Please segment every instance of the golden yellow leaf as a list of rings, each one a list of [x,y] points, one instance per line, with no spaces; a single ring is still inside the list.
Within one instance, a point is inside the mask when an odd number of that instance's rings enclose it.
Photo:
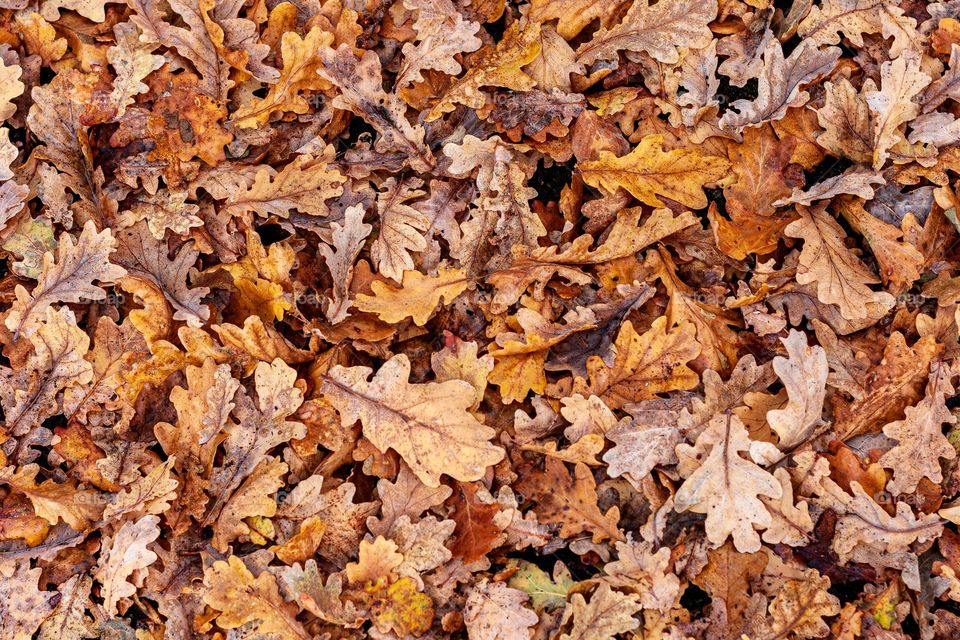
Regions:
[[[623,188],[640,201],[651,206],[661,207],[665,206],[660,197],[670,198],[686,206],[699,209],[707,206],[707,200],[703,190],[703,186],[718,183],[728,175],[730,164],[725,158],[705,155],[698,150],[690,148],[663,151],[663,136],[656,134],[647,135],[629,154],[618,158],[606,150],[600,153],[600,159],[578,163],[578,168],[585,182],[612,194],[619,188]]]
[[[610,367],[598,356],[592,356],[588,361],[589,383],[582,378],[575,378],[574,392],[599,396],[612,408],[656,397],[661,392],[695,387],[699,381],[698,376],[686,365],[700,353],[700,346],[696,343],[694,326],[687,322],[677,327],[668,329],[666,317],[659,317],[653,324],[650,329],[641,335],[636,333],[630,320],[622,324],[615,343],[615,354],[613,363]]]
[[[309,105],[301,93],[307,91],[317,91],[329,88],[330,84],[318,75],[317,71],[322,65],[320,49],[333,43],[333,34],[315,26],[302,38],[294,31],[288,31],[283,34],[281,42],[281,55],[283,63],[279,80],[270,86],[266,96],[252,100],[248,105],[242,106],[233,113],[231,120],[236,126],[245,129],[266,125],[270,120],[272,115],[278,112],[302,114],[309,110]]]
[[[231,555],[227,561],[217,561],[204,573],[204,603],[219,612],[216,618],[216,624],[224,629],[235,629],[253,622],[253,628],[260,634],[273,634],[284,640],[310,640],[311,636],[296,619],[297,607],[285,602],[279,591],[276,578],[269,571],[264,571],[255,578],[239,558]]]
[[[429,276],[415,270],[404,271],[402,284],[400,288],[375,280],[371,285],[372,295],[359,294],[355,297],[354,306],[361,311],[375,313],[382,321],[395,324],[409,317],[419,326],[425,325],[441,301],[449,304],[469,286],[470,281],[462,269],[440,268],[436,276]]]

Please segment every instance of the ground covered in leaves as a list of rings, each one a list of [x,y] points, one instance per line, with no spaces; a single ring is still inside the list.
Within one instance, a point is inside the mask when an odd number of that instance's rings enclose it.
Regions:
[[[955,388],[960,374],[960,196],[960,0],[718,0],[126,0],[0,0],[0,639],[441,639],[497,640],[955,638],[960,634],[960,432]]]

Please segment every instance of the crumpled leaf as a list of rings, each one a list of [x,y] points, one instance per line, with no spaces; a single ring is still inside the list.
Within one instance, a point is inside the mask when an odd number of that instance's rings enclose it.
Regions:
[[[639,621],[631,617],[640,610],[640,605],[637,601],[638,596],[634,594],[628,596],[614,591],[607,585],[601,584],[587,602],[583,595],[578,593],[573,594],[564,612],[562,624],[572,621],[570,631],[560,636],[561,640],[605,640],[621,633],[633,630],[639,626]]]
[[[580,63],[589,64],[599,60],[614,59],[619,51],[644,52],[661,63],[674,64],[680,59],[678,47],[686,47],[690,49],[698,49],[708,45],[712,35],[707,26],[717,15],[716,7],[710,2],[683,1],[664,3],[657,2],[651,6],[644,0],[633,3],[620,23],[609,29],[602,28],[594,34],[593,38],[579,47],[577,51]]]
[[[38,582],[42,571],[41,567],[29,568],[29,561],[21,561],[4,567],[0,572],[0,614],[0,636],[14,640],[26,640],[33,637],[38,628],[51,614],[54,609],[53,599],[57,595],[38,589]]]
[[[296,619],[296,607],[285,602],[280,594],[276,579],[271,573],[264,571],[255,577],[236,556],[230,556],[227,561],[217,561],[204,573],[204,602],[218,612],[217,624],[226,629],[235,629],[252,622],[257,633],[274,634],[279,638],[307,640],[310,636]]]
[[[788,108],[801,106],[807,102],[809,95],[801,87],[832,71],[840,55],[840,49],[834,46],[819,50],[813,41],[804,41],[785,59],[779,41],[771,40],[763,51],[763,69],[759,77],[758,96],[754,101],[743,99],[732,102],[730,110],[725,113],[718,123],[723,128],[740,131],[747,126],[755,126],[768,121],[782,119]]]
[[[480,90],[481,86],[496,86],[518,91],[530,90],[535,82],[520,69],[534,60],[540,49],[540,23],[532,23],[521,29],[520,23],[514,23],[508,27],[502,39],[495,48],[482,51],[479,57],[463,77],[457,80],[453,85],[425,116],[425,121],[430,122],[453,110],[458,103],[477,110],[485,104],[486,98]]]
[[[826,352],[820,346],[808,346],[805,335],[793,329],[782,341],[787,350],[788,358],[774,357],[772,366],[787,390],[788,402],[784,408],[768,411],[766,417],[771,429],[779,436],[778,446],[785,451],[791,450],[808,439],[820,424],[828,373]]]
[[[897,440],[897,444],[879,459],[878,463],[893,470],[894,477],[888,485],[890,491],[895,494],[913,492],[923,477],[938,483],[943,479],[939,459],[953,460],[957,454],[956,449],[943,434],[943,424],[951,425],[956,423],[956,417],[946,407],[945,398],[955,393],[951,381],[953,372],[942,363],[934,363],[931,368],[926,394],[917,406],[905,408],[905,419],[887,424],[883,429],[884,435]]]

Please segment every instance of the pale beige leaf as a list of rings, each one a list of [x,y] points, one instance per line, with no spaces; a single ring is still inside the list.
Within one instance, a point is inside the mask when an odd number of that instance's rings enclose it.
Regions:
[[[633,3],[621,23],[609,29],[602,28],[595,33],[592,39],[579,47],[577,53],[582,64],[591,64],[596,61],[616,59],[619,51],[644,52],[661,63],[674,64],[679,61],[679,47],[697,49],[708,46],[713,36],[707,25],[717,17],[717,7],[714,3],[695,0],[676,0],[672,2],[657,2],[651,6],[647,0],[638,0]]]
[[[882,63],[880,90],[867,91],[864,97],[873,116],[873,156],[872,160],[874,169],[880,169],[887,159],[889,149],[903,139],[902,125],[915,118],[920,113],[920,106],[914,99],[930,82],[930,77],[921,70],[921,55],[913,51],[907,51],[894,60]]]
[[[617,560],[607,563],[604,567],[604,571],[615,585],[627,588],[640,594],[640,603],[644,609],[655,609],[665,613],[676,605],[681,593],[681,582],[670,570],[671,560],[670,548],[662,547],[655,552],[649,542],[630,539],[625,542],[616,542]]]
[[[489,354],[478,357],[478,344],[474,342],[468,342],[460,340],[453,336],[449,336],[442,350],[435,352],[431,355],[431,367],[435,373],[437,382],[444,382],[448,380],[462,380],[469,383],[474,387],[476,394],[473,409],[477,407],[483,399],[487,384],[487,379],[494,366],[494,358]]]
[[[416,44],[409,42],[405,43],[401,51],[403,59],[396,77],[395,86],[399,88],[409,84],[423,81],[422,70],[433,69],[452,76],[457,75],[463,70],[455,58],[457,54],[475,51],[481,47],[482,42],[476,35],[480,28],[478,23],[464,19],[451,0],[404,0],[404,6],[409,10],[417,12],[417,18],[413,25],[413,30],[417,33]]]
[[[568,92],[572,89],[571,74],[585,74],[585,67],[577,61],[575,52],[553,26],[543,25],[541,29],[540,40],[540,50],[538,54],[530,63],[523,67],[523,71],[534,80],[538,88],[545,91],[556,89]],[[592,3],[595,7],[603,3]]]
[[[19,153],[18,149],[9,139],[9,129],[5,127],[0,128],[0,181],[6,181],[14,177],[14,173],[11,167],[12,163],[16,160]]]
[[[0,638],[7,640],[30,640],[42,622],[50,616],[54,609],[52,602],[57,593],[39,590],[38,585],[43,568],[39,567],[31,569],[29,560],[11,563],[6,563],[0,567]]]
[[[424,128],[418,124],[411,125],[405,114],[405,104],[394,94],[387,94],[382,88],[383,79],[380,61],[375,52],[366,50],[359,60],[352,49],[344,44],[335,51],[328,47],[321,48],[322,67],[318,71],[319,75],[338,87],[341,93],[331,102],[333,106],[353,113],[361,117],[380,134],[374,147],[380,153],[397,150],[405,154],[415,170],[422,171],[432,167],[434,160],[429,150],[424,144]]]
[[[331,232],[332,246],[322,242],[317,247],[317,251],[324,259],[332,279],[332,298],[325,298],[323,309],[329,322],[336,324],[346,319],[351,303],[349,299],[349,288],[353,275],[354,263],[373,227],[363,222],[364,212],[362,205],[355,205],[345,209],[343,224],[331,222]]]
[[[463,615],[469,636],[473,640],[529,640],[531,627],[538,622],[537,614],[524,606],[530,597],[522,591],[511,588],[501,582],[490,582],[484,579],[472,589],[467,597],[466,604]]]
[[[115,119],[123,116],[129,106],[134,103],[136,96],[147,91],[148,87],[143,82],[144,78],[162,66],[165,60],[163,56],[152,54],[153,46],[142,43],[139,39],[139,32],[135,24],[125,22],[114,25],[116,44],[107,49],[107,59],[113,67],[116,74],[108,103],[116,109]]]
[[[424,484],[431,487],[438,487],[440,475],[445,474],[463,482],[481,479],[487,467],[501,461],[504,451],[488,442],[495,433],[493,429],[485,426],[466,410],[474,404],[475,391],[469,383],[453,379],[440,383],[409,384],[410,362],[404,354],[393,357],[378,370],[372,381],[367,380],[373,371],[367,367],[334,367],[324,379],[321,391],[337,409],[345,427],[361,420],[364,434],[381,453],[391,448],[398,452]]]
[[[48,306],[33,327],[34,331],[29,338],[34,350],[23,367],[9,375],[3,375],[0,387],[0,402],[4,410],[6,432],[19,436],[25,434],[51,416],[58,412],[57,394],[70,384],[88,384],[93,379],[93,370],[90,362],[85,359],[91,341],[86,333],[78,327],[73,312],[65,307],[57,311]]]
[[[932,365],[924,398],[915,406],[905,408],[905,419],[886,424],[883,429],[884,434],[898,442],[877,461],[880,465],[893,470],[893,478],[887,485],[890,492],[896,495],[913,492],[923,477],[938,485],[943,480],[940,459],[953,460],[957,455],[956,449],[943,433],[943,425],[956,425],[957,419],[944,402],[955,393],[951,380],[954,373],[945,363],[937,361]]]
[[[177,190],[159,189],[156,194],[141,194],[131,200],[129,212],[124,212],[122,226],[131,226],[144,219],[153,236],[158,240],[164,240],[167,229],[180,236],[188,235],[190,228],[202,227],[205,222],[197,215],[201,208],[196,204],[187,202],[190,196],[185,190]]]
[[[694,445],[681,444],[676,447],[678,457],[702,457],[702,463],[681,485],[675,496],[676,510],[707,514],[705,525],[707,538],[715,548],[732,536],[735,547],[743,554],[760,550],[760,537],[753,527],[765,528],[771,525],[771,518],[759,497],[781,498],[782,492],[781,484],[769,473],[750,460],[744,458],[740,454],[751,450],[753,444],[742,421],[735,415],[720,415],[711,420]]]
[[[833,153],[844,156],[855,162],[868,163],[872,161],[874,144],[873,139],[873,127],[869,107],[863,95],[857,92],[847,78],[841,78],[835,82],[826,82],[824,105],[817,110],[817,119],[824,132],[817,134],[817,143]],[[863,86],[868,90],[875,90],[875,85],[872,80],[867,80]]]
[[[24,92],[24,85],[20,80],[23,71],[19,65],[7,65],[0,59],[0,122],[5,121],[14,114],[16,110],[16,105],[12,102]]]
[[[94,281],[109,284],[126,275],[126,269],[111,263],[109,257],[115,246],[115,240],[109,228],[99,233],[94,222],[88,221],[76,242],[66,231],[61,235],[55,258],[51,253],[45,254],[38,284],[29,294],[21,284],[16,287],[16,299],[5,320],[6,327],[16,334],[32,331],[30,325],[52,304],[59,302],[79,302],[102,300],[107,294],[100,286],[95,285]]]
[[[779,207],[795,204],[810,206],[814,201],[823,200],[830,200],[840,195],[854,195],[865,200],[871,200],[874,196],[873,184],[886,184],[883,176],[878,172],[868,170],[858,167],[853,167],[847,171],[815,184],[807,189],[795,188],[789,197],[781,199],[773,203],[774,206]]]
[[[146,547],[160,536],[159,517],[155,515],[147,515],[135,522],[128,522],[122,526],[105,546],[94,574],[101,587],[101,594],[107,614],[112,617],[118,614],[117,606],[120,600],[135,595],[137,587],[142,585],[145,574],[144,570],[158,559],[158,555]]]
[[[90,595],[93,583],[92,578],[85,574],[78,574],[70,578],[59,586],[60,599],[51,615],[40,627],[38,640],[78,640],[82,638],[96,638],[98,633],[94,619],[87,613],[91,606]],[[0,612],[0,619],[4,618],[2,612]]]
[[[818,298],[822,303],[838,305],[842,317],[851,320],[867,317],[876,309],[889,310],[896,300],[889,293],[872,291],[867,285],[880,281],[842,242],[846,235],[842,228],[826,210],[826,206],[806,207],[800,206],[796,208],[801,218],[786,226],[785,235],[804,240],[796,279],[799,284],[815,284]]]
[[[784,544],[795,547],[804,546],[811,543],[814,524],[806,501],[794,502],[794,493],[789,472],[783,468],[777,468],[773,474],[782,487],[782,496],[778,499],[761,496],[761,500],[765,505],[771,517],[771,523],[762,535],[763,541],[769,544]]]
[[[405,516],[410,520],[415,520],[425,511],[444,502],[452,493],[452,489],[445,485],[430,487],[422,483],[406,464],[402,464],[394,482],[382,478],[377,485],[377,492],[382,503],[382,510],[379,518],[372,517],[367,520],[367,528],[375,535],[391,535],[393,529],[399,519]]]
[[[748,126],[755,126],[764,122],[782,119],[788,108],[801,106],[809,100],[809,94],[800,87],[831,72],[841,54],[839,47],[829,47],[820,51],[813,41],[802,41],[785,60],[779,40],[771,39],[763,53],[764,66],[759,79],[757,98],[753,101],[742,99],[733,102],[728,110],[720,120],[720,127],[739,131]]]
[[[779,438],[779,449],[789,451],[807,440],[821,423],[828,371],[826,352],[819,346],[808,346],[805,334],[792,329],[787,338],[781,339],[787,351],[788,357],[777,356],[773,360],[773,367],[787,391],[788,401],[785,408],[767,411],[767,421]]]
[[[330,168],[324,158],[315,159],[308,155],[300,155],[277,172],[270,167],[264,167],[258,170],[253,184],[247,189],[234,190],[226,201],[225,211],[237,217],[249,211],[263,217],[276,216],[287,219],[293,209],[310,216],[328,216],[329,210],[326,201],[341,195],[346,178],[335,169]]]
[[[559,640],[610,640],[619,634],[636,629],[640,623],[633,616],[641,610],[638,594],[626,595],[612,590],[608,584],[601,584],[591,596],[589,604],[581,593],[576,593],[571,596],[563,615],[562,624],[572,621],[572,626],[568,632],[561,635]]]
[[[371,247],[371,257],[379,272],[397,282],[402,282],[404,272],[414,269],[414,262],[410,252],[422,252],[428,246],[423,232],[430,226],[427,217],[407,203],[425,194],[419,187],[422,183],[418,180],[399,180],[391,178],[382,183],[383,191],[377,196],[377,208],[380,221],[380,234]]]

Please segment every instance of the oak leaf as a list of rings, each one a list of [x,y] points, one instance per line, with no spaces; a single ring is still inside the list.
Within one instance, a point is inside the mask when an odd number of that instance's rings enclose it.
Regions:
[[[677,456],[702,459],[700,465],[679,488],[675,497],[676,509],[681,512],[689,510],[706,514],[706,537],[716,548],[732,537],[734,545],[739,552],[754,552],[760,548],[760,537],[753,527],[765,528],[771,525],[771,518],[759,497],[764,496],[775,499],[782,495],[782,488],[773,476],[753,462],[742,457],[741,452],[753,452],[755,443],[751,441],[743,423],[736,415],[716,416],[698,437],[695,445],[681,444],[677,446]]]
[[[557,19],[557,31],[564,39],[571,40],[593,21],[598,20],[605,26],[609,26],[616,14],[616,9],[623,4],[623,0],[603,0],[599,2],[584,0],[573,2],[566,0],[532,0],[529,17],[533,20],[545,23]]]
[[[108,616],[115,616],[118,610],[117,605],[120,600],[134,595],[143,578],[144,570],[158,559],[158,555],[147,547],[160,536],[159,517],[155,515],[147,515],[134,522],[128,522],[118,529],[101,558],[94,575],[102,586],[101,593]]]
[[[719,121],[721,127],[738,131],[747,126],[755,126],[764,122],[782,119],[788,108],[802,106],[810,97],[801,87],[830,72],[842,53],[838,47],[829,47],[820,51],[812,40],[804,41],[785,59],[779,41],[772,39],[763,52],[763,69],[759,77],[758,96],[754,101],[743,99],[735,101]]]
[[[816,284],[817,297],[824,303],[837,305],[843,317],[852,320],[868,315],[872,308],[889,309],[895,303],[890,293],[873,291],[867,285],[879,282],[878,278],[843,244],[842,240],[845,236],[843,229],[827,211],[825,205],[809,208],[801,206],[797,208],[800,219],[791,223],[784,231],[787,236],[804,239],[796,281],[802,284]]]
[[[359,60],[348,45],[340,45],[335,52],[327,46],[320,49],[323,66],[318,69],[320,76],[339,88],[341,92],[331,103],[335,107],[352,112],[361,117],[380,134],[375,146],[378,151],[399,150],[410,160],[411,166],[418,170],[428,170],[435,162],[424,142],[424,129],[419,125],[411,125],[407,119],[403,103],[393,94],[387,94],[382,87],[382,75],[380,61],[374,52],[366,50]]]
[[[44,519],[51,525],[56,525],[61,518],[74,531],[83,531],[100,517],[103,505],[97,492],[92,490],[78,488],[72,480],[60,484],[49,479],[37,484],[36,477],[40,468],[35,464],[27,464],[14,471],[10,466],[0,470],[0,482],[8,485],[29,499],[37,516]]]
[[[364,595],[374,626],[382,633],[392,632],[402,636],[411,635],[418,637],[426,633],[432,623],[434,615],[433,603],[429,596],[416,590],[415,582],[410,578],[403,577],[389,584],[382,578],[375,583],[367,585],[364,589]]]
[[[25,331],[29,333],[37,316],[42,313],[52,304],[59,302],[78,302],[103,299],[107,293],[99,286],[95,285],[94,281],[109,284],[126,275],[126,269],[110,262],[109,257],[116,244],[110,229],[99,232],[92,221],[86,223],[76,243],[68,233],[62,234],[55,258],[52,253],[45,253],[37,286],[29,294],[21,284],[16,287],[16,300],[5,318],[6,327],[16,334]]]
[[[422,71],[426,69],[434,69],[453,76],[457,75],[463,70],[455,58],[457,54],[472,52],[480,48],[483,42],[475,36],[481,25],[470,20],[465,20],[450,0],[405,0],[404,5],[408,10],[417,10],[417,18],[412,27],[417,34],[416,44],[405,43],[401,51],[403,59],[395,80],[396,87],[423,81]]]
[[[371,225],[363,223],[364,212],[360,204],[348,207],[344,214],[343,224],[331,223],[331,232],[332,246],[324,243],[318,246],[318,253],[322,255],[330,272],[333,283],[332,298],[324,298],[324,312],[328,320],[335,325],[347,317],[351,302],[349,298],[349,287],[352,280],[355,261],[372,229]]]
[[[11,117],[16,111],[16,106],[12,101],[23,93],[24,89],[24,85],[20,80],[22,73],[22,68],[17,65],[7,65],[0,61],[0,93],[0,122],[4,121]]]
[[[894,494],[909,493],[915,490],[923,477],[937,484],[943,480],[939,459],[953,460],[957,454],[956,449],[943,433],[943,424],[954,425],[957,419],[945,404],[946,398],[955,394],[951,381],[954,372],[943,363],[935,362],[931,369],[924,398],[916,406],[904,408],[905,418],[883,426],[883,433],[898,443],[879,458],[878,463],[893,470],[893,478],[887,487]]]
[[[482,50],[464,76],[457,80],[425,116],[425,121],[430,122],[455,109],[458,103],[477,110],[486,103],[486,98],[479,88],[486,86],[496,86],[518,91],[524,91],[533,88],[534,80],[520,69],[535,59],[540,49],[540,23],[530,23],[521,29],[520,22],[514,22],[507,29],[499,43],[493,48]]]
[[[204,574],[204,602],[219,613],[216,617],[217,625],[228,630],[252,623],[258,633],[273,634],[285,640],[307,640],[311,637],[296,618],[297,607],[285,602],[279,591],[276,578],[269,572],[264,571],[255,577],[237,556],[230,556],[227,561],[216,561]]]
[[[620,515],[619,508],[613,506],[604,513],[597,505],[596,484],[591,471],[585,464],[577,463],[572,478],[563,462],[553,457],[546,457],[543,471],[529,472],[517,485],[518,489],[537,502],[537,514],[543,522],[562,524],[560,536],[571,537],[588,530],[592,531],[592,538],[596,543],[606,539],[620,540],[624,538],[618,526]]]
[[[575,380],[574,390],[582,393],[588,392],[601,398],[612,408],[619,408],[625,404],[653,398],[659,393],[679,389],[689,389],[697,385],[697,376],[686,364],[698,356],[700,350],[694,339],[694,326],[688,323],[675,327],[668,327],[666,318],[660,317],[644,334],[637,334],[629,320],[623,324],[614,343],[615,355],[612,364],[608,366],[599,356],[591,356],[587,363],[589,383],[580,377]]]
[[[472,481],[481,478],[487,466],[495,464],[503,457],[503,451],[487,442],[495,433],[466,411],[474,402],[474,389],[465,381],[451,380],[440,383],[409,384],[410,362],[405,355],[397,355],[385,363],[377,372],[372,381],[367,380],[373,370],[367,367],[334,367],[324,379],[321,390],[338,411],[345,426],[361,420],[364,434],[382,453],[391,448],[397,451],[423,483],[431,487],[438,487],[440,475],[445,474],[462,481]]]
[[[767,556],[763,551],[747,553],[743,553],[735,549],[732,543],[728,542],[719,547],[708,551],[706,565],[692,581],[707,592],[718,606],[722,606],[725,635],[729,635],[742,627],[750,602],[749,591],[749,583],[753,577],[762,573],[768,562]]]
[[[16,373],[4,367],[0,371],[4,383],[0,389],[0,405],[3,409],[6,421],[4,427],[6,433],[22,436],[39,426],[47,418],[58,413],[59,402],[56,397],[65,388],[71,385],[85,385],[93,380],[93,369],[91,363],[85,359],[90,343],[89,337],[80,329],[71,310],[65,307],[59,310],[47,307],[41,321],[35,325],[29,338],[34,350]]]
[[[775,635],[792,634],[802,638],[826,637],[831,629],[823,618],[835,616],[840,613],[840,599],[826,590],[830,587],[830,578],[816,575],[798,580],[787,580],[779,590],[769,606],[769,612],[773,619],[771,633]]]
[[[359,547],[359,558],[357,563],[351,563],[346,566],[345,573],[351,584],[362,584],[375,582],[382,578],[389,580],[396,570],[403,562],[404,556],[397,552],[398,546],[392,541],[379,536],[373,542],[361,541]]]
[[[913,51],[906,51],[900,57],[882,64],[880,89],[866,92],[865,99],[874,119],[873,134],[873,167],[878,170],[886,161],[889,149],[904,137],[900,127],[916,117],[920,111],[920,106],[913,99],[929,84],[930,78],[920,69],[920,55]]]
[[[612,193],[621,187],[640,201],[651,206],[665,206],[660,197],[665,197],[696,209],[706,207],[707,199],[703,192],[703,185],[718,182],[727,176],[730,165],[725,159],[704,154],[695,149],[688,148],[663,151],[663,136],[652,134],[643,138],[637,146],[628,154],[619,158],[608,152],[602,152],[598,160],[579,163],[578,167],[586,183]]]
[[[54,609],[53,599],[57,594],[39,590],[38,585],[42,569],[38,567],[31,569],[29,560],[6,564],[0,570],[0,633],[0,637],[16,640],[27,640],[33,637],[38,628],[51,614]]]
[[[808,439],[820,424],[828,373],[826,352],[819,346],[808,346],[806,338],[801,332],[793,330],[782,341],[787,350],[788,358],[778,356],[773,359],[773,367],[787,391],[788,402],[785,408],[767,411],[767,420],[771,428],[779,437],[778,446],[783,451],[791,450]]]
[[[464,622],[471,637],[480,640],[527,640],[529,636],[529,629],[539,621],[537,614],[525,607],[528,597],[524,592],[508,586],[501,582],[490,582],[484,581],[477,585],[468,595],[464,612]]]
[[[517,572],[510,577],[507,583],[509,587],[526,593],[530,598],[530,602],[535,611],[550,611],[566,604],[569,592],[576,583],[572,579],[570,573],[560,561],[556,563],[552,576],[532,563],[520,561]]]
[[[238,108],[232,115],[231,121],[240,128],[250,128],[267,125],[276,112],[302,114],[310,110],[307,101],[300,93],[308,91],[316,91],[329,87],[328,83],[316,74],[322,66],[320,48],[333,44],[333,34],[315,25],[302,39],[296,32],[288,31],[283,34],[280,44],[281,57],[283,64],[278,80],[270,86],[266,95]]]
[[[141,222],[135,226],[121,231],[117,241],[117,249],[112,258],[127,271],[126,278],[134,279],[159,291],[174,309],[173,318],[187,322],[190,326],[199,327],[209,318],[210,311],[200,300],[209,292],[209,288],[203,287],[190,288],[187,278],[196,261],[199,252],[191,242],[181,245],[171,260],[166,244],[162,244],[150,232],[146,224]]]
[[[463,271],[458,269],[441,268],[436,277],[426,276],[415,270],[404,271],[401,288],[396,288],[381,282],[374,282],[371,286],[373,295],[359,294],[354,301],[354,306],[361,311],[376,313],[381,320],[391,323],[397,323],[409,317],[419,326],[424,326],[441,302],[450,303],[467,288],[470,284]]]
[[[573,594],[564,612],[562,625],[572,621],[571,629],[560,636],[560,640],[609,640],[620,634],[637,628],[641,622],[632,616],[641,610],[637,594],[627,595],[614,591],[606,584],[601,584],[591,596],[589,603],[580,592]]]
[[[249,211],[265,217],[273,215],[286,218],[293,209],[310,216],[327,216],[329,211],[326,201],[340,195],[345,178],[335,169],[330,168],[323,158],[315,159],[308,155],[301,155],[278,172],[267,166],[258,170],[254,182],[247,188],[234,191],[227,200],[225,210],[232,215],[241,215]]]
[[[598,60],[614,59],[619,51],[644,52],[663,64],[676,64],[680,58],[678,48],[699,49],[709,44],[712,35],[707,25],[717,17],[717,9],[710,3],[687,1],[650,4],[645,0],[633,3],[620,23],[608,29],[603,27],[595,33],[592,39],[577,49],[580,62],[590,64]]]
[[[493,501],[486,502],[480,499],[477,487],[470,483],[459,483],[458,499],[450,517],[456,524],[453,533],[453,539],[449,547],[454,556],[463,558],[466,563],[473,563],[485,557],[496,545],[500,537],[501,529],[495,523],[497,515],[500,511],[499,505]]]

